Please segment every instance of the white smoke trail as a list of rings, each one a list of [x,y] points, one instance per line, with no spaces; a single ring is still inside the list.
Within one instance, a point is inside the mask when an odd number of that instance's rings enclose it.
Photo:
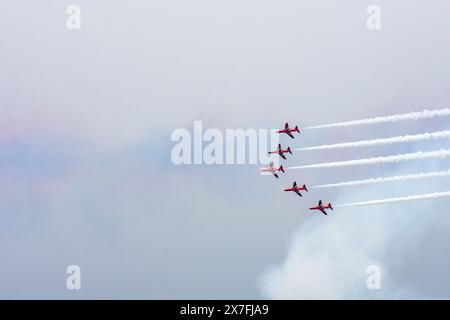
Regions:
[[[307,169],[330,168],[347,167],[363,165],[371,165],[382,164],[395,163],[415,160],[435,158],[445,158],[450,156],[450,150],[443,149],[438,151],[424,152],[420,152],[405,154],[382,157],[378,157],[345,161],[335,162],[329,162],[317,164],[290,167],[287,169]]]
[[[303,130],[326,128],[341,127],[348,127],[369,124],[373,124],[391,122],[396,122],[408,120],[415,120],[431,118],[445,116],[450,116],[450,111],[449,107],[444,109],[436,110],[426,110],[419,112],[412,112],[403,114],[399,114],[388,116],[377,117],[353,121],[341,122],[329,124],[307,127]]]
[[[312,189],[325,188],[340,187],[355,186],[364,185],[385,183],[389,182],[402,181],[423,179],[432,178],[446,177],[450,176],[450,170],[445,171],[433,172],[414,174],[407,175],[388,177],[382,177],[362,180],[358,180],[342,182],[330,184],[326,184],[314,186],[309,187]]]
[[[359,141],[334,144],[311,147],[307,147],[295,149],[296,151],[317,150],[342,149],[340,148],[357,148],[371,146],[378,146],[394,144],[403,143],[425,141],[429,140],[444,139],[450,139],[450,130],[436,132],[401,136],[389,138]]]
[[[450,197],[450,191],[446,191],[444,192],[440,192],[421,195],[413,195],[404,197],[390,198],[386,199],[369,201],[365,202],[360,202],[345,204],[340,204],[335,207],[349,207],[360,206],[377,205],[394,203],[414,201],[425,200],[432,200],[446,197]]]

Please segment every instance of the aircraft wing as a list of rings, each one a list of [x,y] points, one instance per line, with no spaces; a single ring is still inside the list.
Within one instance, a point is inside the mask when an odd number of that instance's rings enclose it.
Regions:
[[[319,210],[325,215],[327,215],[326,211],[322,208],[320,209]]]
[[[296,193],[301,197],[302,197],[301,193],[297,190],[294,192]]]
[[[283,153],[279,153],[279,154],[282,158],[286,160],[286,158],[284,154]]]
[[[278,174],[274,173],[272,174],[277,178],[279,178]]]
[[[291,132],[287,132],[287,136],[288,134],[293,140],[294,138],[294,137]]]

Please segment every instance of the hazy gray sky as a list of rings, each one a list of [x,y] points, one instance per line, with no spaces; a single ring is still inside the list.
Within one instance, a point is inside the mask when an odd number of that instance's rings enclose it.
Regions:
[[[194,120],[202,120],[206,128],[275,128],[287,121],[299,127],[418,110],[449,107],[450,4],[443,1],[376,1],[382,10],[381,31],[369,31],[366,27],[366,9],[373,1],[211,0],[127,1],[110,0],[38,1],[25,0],[5,3],[0,12],[0,298],[399,298],[412,297],[449,298],[449,234],[448,200],[339,210],[326,217],[312,214],[306,209],[320,199],[339,203],[448,190],[448,179],[343,189],[313,190],[302,199],[280,191],[294,180],[309,184],[448,169],[449,161],[439,159],[399,165],[289,172],[279,180],[259,175],[259,166],[174,166],[170,159],[170,133],[177,128],[191,129]],[[282,139],[294,148],[447,129],[448,118],[356,128],[307,131],[297,140]],[[286,162],[287,166],[448,148],[447,140],[422,143],[339,151],[297,152]],[[375,292],[365,289],[366,268],[370,263],[382,266],[382,290]],[[65,286],[67,265],[78,264],[82,271],[82,291],[68,291]],[[72,3],[81,6],[82,30],[70,31],[66,28],[66,8]]]

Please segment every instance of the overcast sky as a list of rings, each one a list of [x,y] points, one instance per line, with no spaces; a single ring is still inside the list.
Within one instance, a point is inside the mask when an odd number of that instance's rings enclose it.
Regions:
[[[312,214],[306,209],[321,199],[335,203],[361,201],[448,190],[448,178],[343,189],[313,190],[302,198],[280,191],[295,179],[299,183],[313,184],[448,169],[449,161],[439,159],[384,166],[287,172],[280,180],[260,175],[258,165],[226,166],[175,166],[171,160],[171,132],[178,128],[192,129],[194,120],[202,120],[205,128],[276,128],[288,121],[301,127],[389,114],[449,107],[450,63],[450,4],[444,1],[376,1],[381,9],[381,31],[369,31],[366,26],[368,2],[357,0],[332,1],[266,0],[173,0],[163,1],[75,0],[71,1],[25,0],[3,3],[0,16],[0,298],[380,298],[449,298],[450,230],[448,200],[335,210],[330,216]],[[283,144],[300,147],[448,129],[448,118],[342,129],[310,130],[294,141],[282,136]],[[352,150],[295,152],[285,166],[449,148],[449,141],[429,142]],[[381,291],[366,290],[366,267],[374,263],[382,269]],[[66,289],[66,266],[79,265],[82,271],[82,291]],[[73,3],[81,7],[81,30],[68,31],[66,8]]]

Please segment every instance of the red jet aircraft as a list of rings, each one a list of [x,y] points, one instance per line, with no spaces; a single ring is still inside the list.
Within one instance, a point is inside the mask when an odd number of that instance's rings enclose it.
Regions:
[[[327,215],[326,210],[327,209],[329,209],[334,210],[330,202],[329,204],[324,206],[322,203],[322,200],[320,200],[318,204],[318,206],[310,208],[310,210],[318,210],[322,212],[323,214]]]
[[[289,192],[294,192],[300,196],[301,198],[302,196],[302,194],[298,191],[304,191],[308,192],[306,185],[301,186],[303,187],[298,187],[296,182],[294,181],[292,188],[284,189],[284,191]]]
[[[289,128],[289,124],[287,123],[285,123],[285,128],[281,130],[278,130],[277,133],[285,133],[291,137],[293,140],[294,138],[292,132],[296,132],[300,133],[298,126],[295,126],[295,128]]]
[[[267,152],[269,153],[267,154],[278,154],[284,159],[286,159],[285,155],[284,154],[284,153],[288,153],[292,154],[290,147],[288,147],[288,148],[284,150],[281,148],[281,144],[278,144],[278,146],[277,150]]]
[[[276,168],[274,166],[274,162],[270,162],[270,164],[269,168],[265,168],[261,169],[261,172],[269,172],[273,174],[276,178],[279,178],[278,174],[276,172],[278,171],[285,172],[283,166],[281,165],[280,167]]]

